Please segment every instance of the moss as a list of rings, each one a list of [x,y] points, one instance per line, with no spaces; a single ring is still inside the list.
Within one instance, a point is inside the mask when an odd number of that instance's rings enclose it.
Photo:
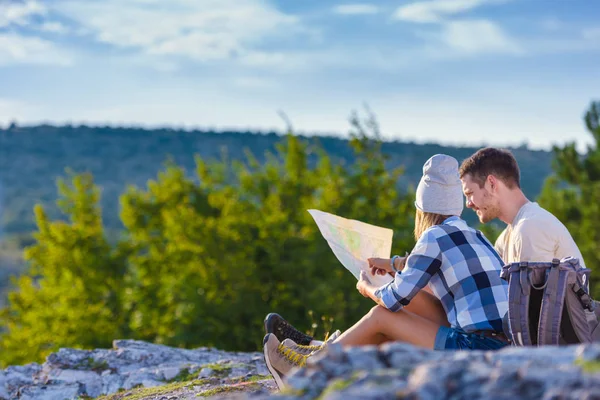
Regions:
[[[197,376],[197,372],[192,373],[188,368],[182,368],[178,374],[173,378],[169,380],[166,380],[166,382],[183,382],[192,380]]]
[[[298,397],[304,395],[306,392],[306,390],[296,389],[289,387],[284,387],[286,388],[280,390],[279,394],[286,396],[294,396]]]
[[[579,366],[583,369],[584,372],[589,373],[596,373],[600,372],[600,361],[586,361],[580,358],[579,357],[576,361],[575,359],[575,364]]]
[[[211,389],[198,393],[196,397],[209,397],[224,393],[228,393],[245,391],[259,389],[262,387],[256,383],[251,383],[247,385],[231,386],[222,386]]]
[[[97,399],[104,400],[141,400],[148,397],[165,395],[183,389],[191,389],[196,386],[201,386],[215,383],[215,378],[199,379],[194,379],[197,373],[191,373],[187,367],[181,369],[178,375],[169,381],[166,385],[148,388],[142,388],[125,391],[121,390],[117,393],[100,397]],[[198,394],[201,397],[206,397],[221,393],[251,390],[256,389],[261,387],[256,382],[271,378],[269,375],[256,375],[249,377],[237,377],[230,380],[231,385],[223,386],[207,390]],[[235,367],[242,367],[246,365],[242,364],[206,364],[201,368],[211,368],[215,373],[215,377],[223,377],[229,374],[230,370]]]
[[[203,368],[209,368],[215,370],[215,371],[220,370],[228,370],[232,368],[233,366],[237,366],[238,364],[215,363],[211,364],[204,364],[200,367]]]
[[[262,381],[267,379],[271,379],[271,375],[253,375],[255,376],[247,377],[239,377],[233,378],[229,381],[233,384],[233,383],[254,382]]]
[[[90,370],[96,372],[101,372],[110,368],[106,360],[96,360],[92,357],[87,357],[75,366],[75,369],[80,370]]]
[[[333,380],[329,384],[319,397],[319,399],[323,399],[328,395],[332,393],[341,391],[345,389],[349,386],[356,381],[356,377],[352,377],[347,379],[338,378]]]
[[[168,394],[181,389],[191,389],[195,386],[202,386],[210,383],[211,379],[201,379],[197,380],[194,380],[182,382],[176,382],[161,386],[146,388],[142,388],[131,390],[124,392],[120,392],[110,395],[98,397],[97,400],[118,400],[122,399],[127,400],[141,400],[151,396],[156,396]]]
[[[224,378],[228,377],[232,368],[240,367],[244,367],[247,365],[241,363],[235,364],[212,363],[214,364],[208,364],[202,365],[202,368],[209,368],[213,370],[215,377]]]

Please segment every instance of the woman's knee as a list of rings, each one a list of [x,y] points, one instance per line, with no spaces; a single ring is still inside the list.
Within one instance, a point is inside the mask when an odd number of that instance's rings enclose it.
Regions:
[[[368,318],[375,321],[378,321],[387,317],[389,317],[391,312],[387,309],[386,308],[379,305],[375,305],[375,306],[371,308],[367,315]]]

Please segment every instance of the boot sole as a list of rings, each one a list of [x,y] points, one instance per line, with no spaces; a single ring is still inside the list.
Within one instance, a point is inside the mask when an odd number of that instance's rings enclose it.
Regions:
[[[280,376],[278,371],[273,367],[272,368],[271,362],[269,357],[269,353],[267,349],[267,343],[269,334],[265,335],[264,339],[263,340],[263,350],[265,361],[267,367],[274,379],[280,391],[284,389],[285,387],[281,377]]]

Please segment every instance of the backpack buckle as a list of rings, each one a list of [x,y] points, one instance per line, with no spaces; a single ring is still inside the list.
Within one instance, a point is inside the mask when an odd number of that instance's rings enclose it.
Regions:
[[[519,268],[522,270],[527,268],[528,266],[528,262],[526,261],[523,261],[519,262]]]
[[[552,267],[558,267],[560,264],[560,259],[554,258],[552,261]]]
[[[589,311],[594,311],[595,306],[591,298],[585,290],[580,286],[579,285],[579,289],[575,291],[575,293],[578,297],[579,300],[583,307]]]

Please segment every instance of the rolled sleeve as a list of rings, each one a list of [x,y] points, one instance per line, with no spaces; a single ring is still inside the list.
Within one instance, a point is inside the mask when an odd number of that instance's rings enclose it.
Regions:
[[[394,280],[376,290],[375,295],[381,299],[387,309],[394,312],[398,311],[408,304],[417,293],[426,286],[434,274],[440,270],[442,262],[441,251],[435,236],[431,231],[427,231],[419,240],[407,258],[405,267],[401,273],[397,273]]]
[[[389,287],[396,281],[394,280],[383,286],[378,289],[375,294],[377,297],[381,299],[387,309],[395,312],[402,308],[402,305],[398,301],[396,297],[393,292],[393,288]],[[401,273],[396,273],[396,280]]]

